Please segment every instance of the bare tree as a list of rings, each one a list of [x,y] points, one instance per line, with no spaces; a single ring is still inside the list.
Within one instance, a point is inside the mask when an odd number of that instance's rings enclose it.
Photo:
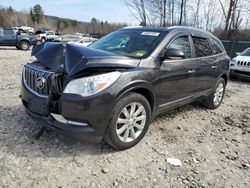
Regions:
[[[201,2],[201,0],[196,0],[195,5],[196,3],[196,8],[194,16],[193,26],[195,27],[199,27],[199,14]]]
[[[147,25],[147,18],[145,4],[146,4],[146,0],[124,0],[124,1],[126,5],[129,9],[135,18],[139,21],[140,21],[140,25],[145,26]]]
[[[181,8],[180,6],[181,9],[179,23],[179,25],[182,25],[183,14],[184,4],[185,0],[181,0]]]

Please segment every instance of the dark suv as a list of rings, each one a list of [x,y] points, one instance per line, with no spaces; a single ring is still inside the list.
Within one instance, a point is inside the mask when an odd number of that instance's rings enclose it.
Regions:
[[[147,131],[151,120],[158,114],[191,102],[199,100],[209,108],[214,109],[220,106],[223,98],[228,77],[229,67],[229,59],[220,41],[210,33],[193,28],[185,27],[155,28],[137,27],[120,29],[106,36],[86,48],[69,44],[55,43],[47,43],[36,46],[32,53],[38,60],[24,66],[23,71],[21,98],[28,114],[39,121],[45,126],[66,135],[76,138],[82,138],[86,136],[100,136],[116,149],[126,149],[135,145],[143,138]]]

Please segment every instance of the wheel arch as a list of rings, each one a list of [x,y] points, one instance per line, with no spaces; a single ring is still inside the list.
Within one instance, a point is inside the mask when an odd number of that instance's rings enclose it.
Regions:
[[[132,92],[140,94],[146,98],[150,105],[151,109],[151,111],[152,115],[155,109],[155,96],[153,92],[152,93],[152,88],[148,83],[142,82],[144,83],[134,83],[131,85],[129,85],[117,95],[116,100],[116,102],[120,100],[123,97],[127,95]]]
[[[26,39],[21,39],[23,40],[20,40],[18,44],[19,44],[20,46],[21,42],[25,42],[29,43],[30,46],[30,41]]]
[[[226,84],[227,84],[228,80],[228,75],[224,73],[225,74],[223,74],[219,77],[224,79]]]

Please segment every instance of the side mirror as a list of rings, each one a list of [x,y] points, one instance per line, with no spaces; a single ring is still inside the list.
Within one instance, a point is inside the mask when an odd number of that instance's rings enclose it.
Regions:
[[[185,56],[184,52],[182,50],[171,48],[169,48],[169,50],[168,48],[164,54],[164,59],[183,59]]]
[[[237,55],[235,56],[238,56],[242,54],[239,52],[234,53]]]

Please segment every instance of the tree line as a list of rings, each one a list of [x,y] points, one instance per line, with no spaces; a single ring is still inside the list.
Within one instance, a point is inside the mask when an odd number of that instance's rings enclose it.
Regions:
[[[101,35],[104,35],[113,31],[119,28],[127,26],[127,23],[110,23],[107,21],[101,21],[93,17],[90,22],[83,22],[75,20],[44,15],[43,8],[38,4],[30,8],[29,12],[25,11],[20,12],[15,10],[11,7],[5,8],[0,6],[0,27],[9,28],[13,26],[27,26],[32,27],[36,29],[44,28],[48,28],[52,30],[57,31],[60,33],[67,33],[72,34],[77,33],[93,33]]]
[[[244,32],[249,31],[250,25],[250,0],[123,0],[126,5],[131,12],[134,17],[139,21],[140,25],[145,26],[167,26],[180,25],[191,26],[205,29],[206,30],[217,32],[219,31],[224,37],[229,38],[240,32]]]

